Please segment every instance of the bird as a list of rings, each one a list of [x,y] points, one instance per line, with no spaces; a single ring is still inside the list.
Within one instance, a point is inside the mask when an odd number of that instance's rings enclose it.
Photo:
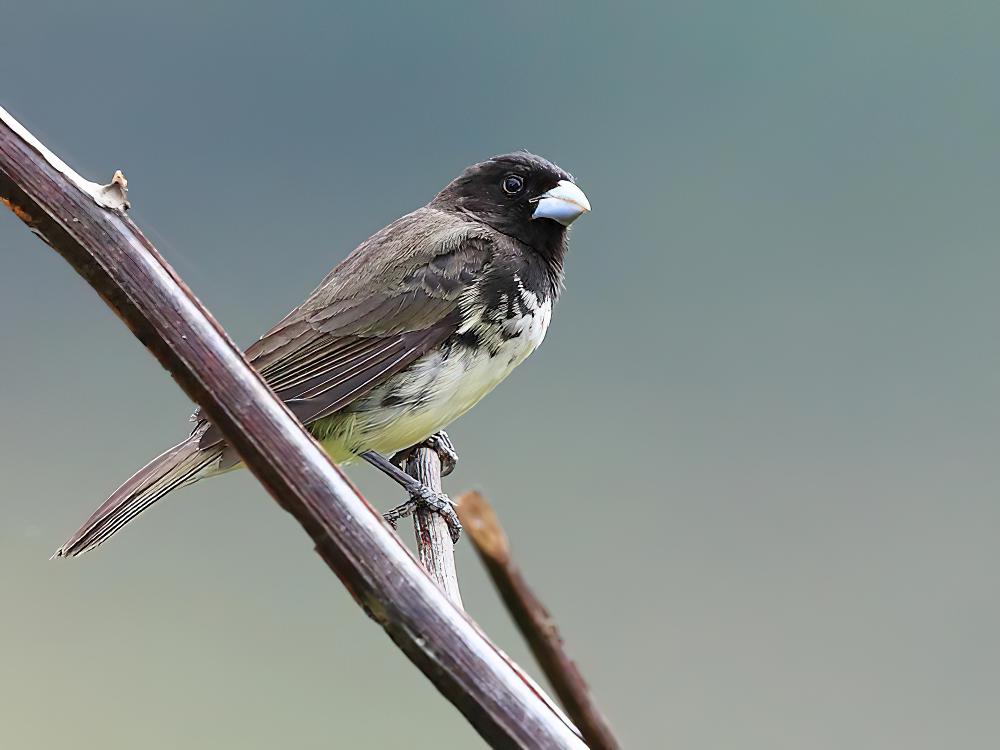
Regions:
[[[400,468],[400,457],[413,446],[426,445],[439,452],[446,475],[458,457],[444,429],[488,394],[541,344],[550,323],[553,306],[563,288],[569,226],[592,207],[572,175],[546,159],[523,150],[493,157],[467,167],[428,203],[379,230],[341,261],[301,303],[244,352],[249,362],[338,464],[365,460],[400,483],[407,490],[409,501],[384,515],[391,524],[422,504],[444,515],[456,542],[461,528],[449,497],[420,483]],[[240,457],[199,409],[191,418],[195,424],[188,437],[159,455],[123,483],[54,555],[74,557],[101,545],[134,518],[175,489],[241,467]]]

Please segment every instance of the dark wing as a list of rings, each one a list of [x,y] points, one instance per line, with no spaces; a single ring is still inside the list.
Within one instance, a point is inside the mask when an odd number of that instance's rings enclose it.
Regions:
[[[247,358],[299,419],[308,424],[332,415],[445,341],[460,327],[459,299],[490,261],[494,253],[489,235],[464,220],[432,209],[422,209],[395,222],[364,243],[329,275],[306,301],[246,351]],[[204,449],[222,442],[222,434],[211,424],[199,440]]]

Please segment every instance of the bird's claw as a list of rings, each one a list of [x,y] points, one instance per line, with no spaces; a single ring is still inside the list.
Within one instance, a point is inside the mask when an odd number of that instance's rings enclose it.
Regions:
[[[435,451],[437,454],[441,463],[441,476],[447,476],[452,473],[458,462],[459,458],[455,446],[446,432],[442,430],[430,436],[424,443],[425,446]]]
[[[416,449],[423,447],[433,450],[437,455],[441,464],[441,477],[447,476],[452,473],[457,464],[459,458],[455,446],[446,432],[442,430],[432,435],[421,443],[412,447],[398,452],[391,457],[391,462],[402,469],[407,460]]]
[[[412,491],[409,500],[384,514],[383,518],[395,529],[399,520],[412,514],[419,508],[425,508],[441,515],[448,525],[453,544],[458,542],[463,528],[455,510],[454,502],[444,493],[436,492],[429,487],[422,485]]]

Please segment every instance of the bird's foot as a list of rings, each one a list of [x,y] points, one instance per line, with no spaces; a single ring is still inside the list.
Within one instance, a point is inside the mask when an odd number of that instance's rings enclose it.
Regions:
[[[457,516],[454,503],[446,494],[435,491],[425,485],[420,485],[410,490],[410,500],[383,514],[383,517],[394,529],[400,519],[410,515],[420,508],[426,508],[441,515],[448,525],[453,543],[457,543],[461,535],[462,525]]]
[[[447,476],[452,473],[458,463],[459,457],[454,444],[446,432],[442,430],[432,435],[425,441],[424,445],[437,453],[442,466],[441,472],[442,476]]]
[[[424,447],[431,449],[437,454],[441,463],[441,476],[447,476],[452,473],[459,459],[455,446],[446,432],[442,430],[433,434],[422,443],[398,452],[392,456],[391,461],[401,469],[414,450]]]

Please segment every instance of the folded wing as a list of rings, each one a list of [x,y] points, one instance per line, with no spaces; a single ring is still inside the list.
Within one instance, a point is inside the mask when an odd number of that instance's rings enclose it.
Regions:
[[[246,351],[247,357],[277,394],[305,424],[331,416],[441,344],[461,327],[460,299],[488,265],[494,253],[490,238],[463,220],[431,209],[423,209],[407,216],[372,237],[331,273],[306,301]],[[198,440],[202,450],[223,443],[222,433],[210,424]]]

